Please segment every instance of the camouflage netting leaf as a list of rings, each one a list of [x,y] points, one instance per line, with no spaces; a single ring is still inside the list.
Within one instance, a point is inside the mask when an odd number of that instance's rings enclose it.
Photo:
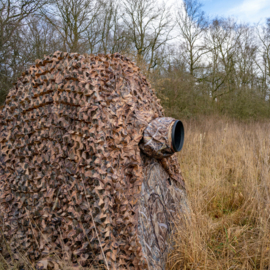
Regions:
[[[3,159],[3,171],[0,181],[1,209],[4,220],[3,228],[5,238],[9,242],[13,252],[23,251],[32,262],[48,267],[46,258],[52,254],[84,266],[90,265],[94,261],[108,263],[110,269],[163,269],[166,255],[166,239],[173,216],[170,212],[175,211],[175,203],[185,199],[184,184],[177,160],[175,156],[159,160],[145,156],[138,147],[144,130],[153,119],[164,116],[163,110],[153,90],[139,70],[129,59],[118,54],[110,55],[84,55],[57,52],[40,60],[20,77],[7,96],[3,111],[3,117],[1,129],[1,143]],[[152,169],[159,171],[157,180],[153,179]],[[157,196],[166,194],[162,202]]]

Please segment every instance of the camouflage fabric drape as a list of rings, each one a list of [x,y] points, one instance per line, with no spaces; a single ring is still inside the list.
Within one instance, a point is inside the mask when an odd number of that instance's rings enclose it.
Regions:
[[[10,244],[13,253],[21,251],[33,262],[37,262],[37,268],[47,267],[54,268],[55,264],[50,258],[54,254],[73,263],[85,266],[98,262],[108,263],[109,269],[155,269],[155,263],[164,265],[166,236],[170,231],[165,229],[169,227],[164,218],[169,218],[167,210],[153,219],[154,212],[168,204],[168,209],[175,209],[175,203],[170,194],[179,181],[178,189],[184,198],[184,184],[177,160],[174,156],[158,161],[152,161],[163,174],[157,180],[163,187],[163,178],[170,177],[175,182],[172,187],[162,188],[160,192],[168,194],[161,203],[153,194],[148,198],[146,193],[156,190],[152,184],[146,187],[151,171],[147,164],[153,159],[143,155],[139,147],[143,132],[147,126],[153,119],[164,116],[163,109],[150,85],[133,62],[120,54],[108,55],[83,55],[58,52],[39,60],[23,73],[7,96],[3,110],[0,139],[3,158],[3,171],[0,181],[0,208],[2,212],[4,236]],[[138,214],[144,210],[149,221],[145,220]],[[148,221],[164,224],[159,228]],[[155,226],[151,229],[142,231],[143,226]],[[147,250],[145,242],[150,246],[151,252]],[[151,235],[156,239],[146,241]]]

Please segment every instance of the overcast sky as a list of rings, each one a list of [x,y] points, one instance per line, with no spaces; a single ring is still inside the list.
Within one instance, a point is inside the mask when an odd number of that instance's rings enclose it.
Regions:
[[[207,15],[211,18],[218,16],[221,17],[228,17],[228,16],[236,18],[238,22],[244,23],[248,23],[252,24],[260,22],[261,23],[265,23],[266,18],[270,16],[270,0],[197,0],[203,4],[203,9]],[[181,3],[181,0],[166,0],[167,3],[171,3],[177,4]]]

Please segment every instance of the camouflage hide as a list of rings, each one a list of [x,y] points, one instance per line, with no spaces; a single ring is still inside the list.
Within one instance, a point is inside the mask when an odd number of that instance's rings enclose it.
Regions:
[[[146,259],[149,270],[164,270],[166,261],[167,254],[169,250],[168,239],[173,229],[175,219],[177,215],[182,212],[184,214],[188,212],[188,207],[186,199],[186,194],[183,189],[179,188],[175,181],[171,180],[170,176],[164,169],[161,163],[154,158],[145,157],[145,177],[141,188],[141,192],[138,217],[139,223],[139,237],[143,253]]]
[[[163,110],[151,86],[133,62],[119,54],[107,55],[84,55],[56,52],[37,62],[24,72],[8,93],[3,110],[0,141],[3,158],[2,174],[0,180],[0,207],[3,217],[2,227],[5,238],[14,254],[21,252],[39,268],[55,268],[57,263],[51,260],[52,254],[75,265],[89,266],[95,262],[108,264],[109,269],[164,269],[167,237],[170,233],[173,213],[185,200],[185,189],[176,155],[158,160],[146,156],[140,151],[139,143],[143,137],[143,132],[151,121],[164,116]],[[168,186],[168,178],[172,184]]]

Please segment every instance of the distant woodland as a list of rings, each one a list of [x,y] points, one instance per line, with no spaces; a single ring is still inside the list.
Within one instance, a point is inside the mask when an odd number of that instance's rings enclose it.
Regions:
[[[119,52],[128,56],[138,64],[155,89],[168,115],[176,117],[195,117],[199,115],[222,114],[235,118],[246,119],[270,118],[270,18],[265,18],[264,22],[257,25],[240,24],[233,18],[209,18],[203,11],[203,6],[196,0],[185,0],[178,6],[169,6],[155,0],[64,0],[0,0],[0,101],[3,105],[6,94],[19,75],[37,59],[41,59],[45,55],[49,55],[58,50],[65,51],[91,54]]]

